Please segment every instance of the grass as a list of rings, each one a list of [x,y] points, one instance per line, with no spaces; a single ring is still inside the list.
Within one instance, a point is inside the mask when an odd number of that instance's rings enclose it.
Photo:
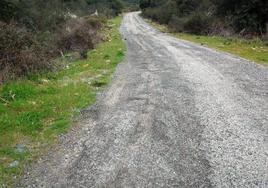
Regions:
[[[97,45],[96,49],[89,52],[89,58],[86,60],[78,60],[71,62],[65,60],[61,60],[65,67],[63,70],[45,75],[41,76],[34,75],[24,79],[7,83],[0,87],[0,187],[3,185],[8,186],[12,185],[23,173],[25,166],[33,161],[50,147],[57,143],[57,137],[61,134],[66,133],[70,127],[74,124],[82,109],[94,103],[96,98],[96,94],[109,82],[114,71],[118,63],[122,61],[125,50],[124,42],[122,40],[118,29],[122,18],[118,17],[108,21],[107,26],[102,33],[106,35],[107,41]],[[17,152],[15,148],[18,143],[26,146],[25,152]],[[10,164],[15,161],[19,161],[19,165],[11,168]]]
[[[163,32],[172,34],[175,37],[186,40],[206,46],[212,48],[230,53],[263,65],[268,65],[268,45],[264,42],[259,39],[254,39],[248,40],[240,38],[231,37],[227,38],[219,36],[202,36],[185,33],[171,33],[168,28],[167,26],[158,24],[158,23],[150,21],[151,20],[146,20],[146,21],[159,30]]]

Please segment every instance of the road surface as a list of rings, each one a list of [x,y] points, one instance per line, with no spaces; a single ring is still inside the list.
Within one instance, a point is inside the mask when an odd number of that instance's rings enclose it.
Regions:
[[[144,22],[136,13],[125,14],[121,30],[127,45],[126,61],[119,65],[112,83],[99,98],[97,104],[84,112],[85,119],[67,135],[61,138],[62,144],[39,162],[25,177],[24,183],[25,187],[198,187],[268,187],[268,68],[225,53],[220,52],[172,37],[157,31]]]

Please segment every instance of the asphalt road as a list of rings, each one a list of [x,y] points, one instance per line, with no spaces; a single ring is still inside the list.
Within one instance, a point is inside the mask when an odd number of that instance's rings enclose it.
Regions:
[[[125,15],[121,30],[123,36],[126,40],[127,50],[125,61],[119,65],[112,83],[98,99],[97,104],[83,112],[85,119],[67,135],[61,138],[61,145],[38,163],[25,177],[24,186],[29,187],[190,187],[200,188],[205,187],[268,187],[268,68],[231,55],[213,50],[185,41],[179,40],[155,30],[147,24],[135,13],[130,13]]]

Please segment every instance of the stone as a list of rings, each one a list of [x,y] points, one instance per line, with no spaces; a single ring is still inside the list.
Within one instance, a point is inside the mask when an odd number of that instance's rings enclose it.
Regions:
[[[17,144],[15,147],[15,152],[19,153],[23,153],[26,152],[26,146],[22,144]]]
[[[13,168],[19,166],[20,162],[16,160],[17,161],[12,161],[14,162],[10,163],[8,167],[11,168]]]

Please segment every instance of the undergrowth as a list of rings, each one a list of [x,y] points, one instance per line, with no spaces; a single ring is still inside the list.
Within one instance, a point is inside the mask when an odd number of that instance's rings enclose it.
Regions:
[[[67,61],[67,59],[61,59],[65,68],[58,72],[51,72],[44,75],[32,75],[27,78],[9,82],[0,87],[0,186],[10,186],[23,174],[25,166],[34,161],[50,147],[54,145],[57,141],[58,136],[67,132],[70,127],[74,124],[82,109],[94,103],[96,98],[96,94],[109,82],[114,71],[118,63],[122,61],[124,55],[125,47],[118,30],[121,21],[121,16],[108,21],[107,25],[102,32],[108,41],[98,44],[94,50],[88,52],[88,59],[71,61]],[[25,146],[26,149],[22,152],[18,152],[16,149],[17,144]]]
[[[218,36],[207,36],[197,35],[185,33],[178,33],[170,32],[167,26],[159,24],[150,20],[145,20],[154,27],[163,32],[168,33],[169,33],[175,37],[197,43],[201,45],[213,48],[230,53],[255,62],[260,64],[267,65],[268,65],[268,48],[267,44],[263,41],[257,38],[255,39],[246,39],[235,37],[227,37],[229,38]]]

